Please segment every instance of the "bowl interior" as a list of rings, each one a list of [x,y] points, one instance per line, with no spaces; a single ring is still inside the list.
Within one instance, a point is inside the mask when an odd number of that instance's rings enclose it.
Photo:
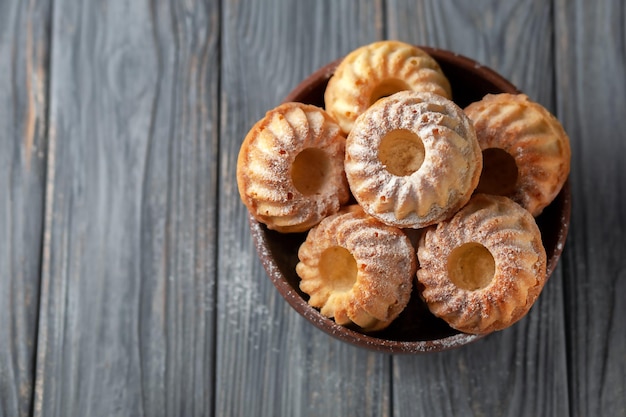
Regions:
[[[356,328],[339,326],[331,319],[326,318],[307,303],[308,296],[299,289],[299,278],[294,270],[298,261],[297,250],[306,237],[306,233],[294,234],[283,234],[270,230],[249,216],[250,229],[261,261],[275,287],[291,306],[316,326],[329,334],[342,340],[366,348],[391,353],[418,353],[445,350],[461,346],[476,340],[482,336],[463,334],[451,328],[442,320],[431,314],[414,289],[408,306],[390,326],[378,332],[364,334]],[[468,58],[444,50],[420,47],[430,53],[438,62],[451,83],[454,101],[462,108],[474,101],[479,101],[486,93],[519,93],[516,87],[498,74]],[[570,194],[569,181],[563,188],[556,198],[537,219],[548,258],[547,273],[548,277],[552,274],[562,252],[569,226],[570,208]],[[340,60],[337,60],[318,70],[300,84],[286,97],[284,101],[297,101],[324,107],[324,89]]]

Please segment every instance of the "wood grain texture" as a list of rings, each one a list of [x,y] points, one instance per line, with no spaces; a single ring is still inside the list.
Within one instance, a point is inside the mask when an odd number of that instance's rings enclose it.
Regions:
[[[279,104],[293,87],[316,69],[361,45],[382,37],[381,3],[368,1],[348,2],[323,1],[307,2],[273,0],[264,2],[225,2],[222,57],[222,92],[220,158],[220,212],[218,282],[218,339],[215,414],[221,416],[331,416],[338,415],[385,416],[390,414],[389,357],[359,349],[333,339],[304,320],[282,299],[263,270],[253,247],[247,225],[247,212],[240,200],[235,179],[236,162],[240,145],[249,128],[270,109]]]
[[[389,37],[447,49],[473,59],[496,70],[534,99],[553,110],[554,83],[552,74],[553,68],[553,22],[552,7],[550,2],[532,0],[514,1],[481,0],[477,2],[467,2],[460,0],[446,0],[438,1],[422,0],[415,2],[403,0],[390,0],[387,8]]]
[[[565,289],[569,352],[570,386],[573,415],[626,416],[626,324],[623,319],[626,312],[626,238],[626,172],[623,161],[626,150],[626,119],[623,114],[626,107],[626,9],[623,1],[607,0],[593,2],[557,0],[555,9],[556,23],[557,102],[558,114],[570,135],[572,146],[572,182],[573,204],[571,238],[565,261],[565,268],[571,280]]]
[[[147,0],[134,1],[0,0],[0,188],[4,197],[0,203],[0,308],[0,416],[336,416],[626,416],[626,304],[622,298],[626,290],[626,172],[621,161],[626,152],[626,7],[621,0],[502,0],[429,0],[323,1]],[[531,313],[516,325],[458,350],[420,356],[390,356],[362,350],[329,337],[300,317],[276,292],[255,254],[235,180],[236,155],[247,130],[299,82],[317,68],[359,46],[385,37],[450,49],[496,69],[525,92],[557,114],[572,141],[572,223],[563,258]]]
[[[2,238],[0,245],[0,309],[2,313],[0,320],[0,416],[29,416],[32,408],[40,279],[47,138],[47,102],[50,5],[48,1],[2,1],[0,5],[0,195],[0,231]]]
[[[563,277],[560,267],[551,278],[529,315],[510,329],[491,335],[474,344],[455,351],[419,357],[395,357],[393,361],[393,407],[395,416],[413,415],[504,416],[569,415],[567,376],[565,320],[563,301]],[[553,110],[553,88],[551,80],[553,72],[552,21],[551,4],[540,0],[463,2],[455,0],[414,2],[394,0],[387,5],[389,20],[388,25],[390,36],[415,43],[440,47],[463,54],[495,69],[536,100]]]
[[[216,170],[219,9],[215,2],[122,1],[79,2],[54,1],[50,93],[50,126],[43,273],[34,416],[118,416],[207,415],[212,411],[213,399]]]

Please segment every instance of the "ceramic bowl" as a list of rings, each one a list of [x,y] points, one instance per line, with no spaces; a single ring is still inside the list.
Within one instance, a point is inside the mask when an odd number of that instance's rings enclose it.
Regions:
[[[307,303],[308,296],[299,289],[299,278],[294,270],[298,260],[297,251],[307,234],[282,234],[268,229],[250,216],[249,221],[251,232],[261,261],[270,279],[283,298],[300,314],[321,330],[341,340],[361,347],[388,353],[422,353],[447,350],[469,344],[483,336],[465,334],[451,328],[444,321],[433,316],[422,301],[414,288],[409,305],[387,329],[373,333],[363,333],[357,328],[351,328],[338,325],[331,319],[325,317]],[[436,59],[451,83],[454,101],[463,108],[472,102],[480,100],[486,93],[519,93],[515,86],[494,71],[466,57],[444,50],[425,47],[420,47]],[[568,180],[556,198],[537,219],[548,258],[547,271],[548,277],[552,274],[561,255],[568,231],[570,216],[570,189]],[[337,60],[319,69],[299,84],[284,100],[308,103],[323,107],[325,86],[341,60]]]

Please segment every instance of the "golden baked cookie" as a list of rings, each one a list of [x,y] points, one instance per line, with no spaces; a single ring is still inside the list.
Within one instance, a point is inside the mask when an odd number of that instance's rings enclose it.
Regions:
[[[540,293],[546,280],[546,253],[542,244],[540,232],[533,216],[526,210],[506,197],[481,194],[476,194],[465,207],[449,220],[427,229],[421,238],[418,247],[419,268],[417,272],[418,285],[422,296],[433,314],[445,320],[451,327],[466,333],[483,334],[506,328],[522,318],[529,310]]]
[[[308,303],[314,307],[319,308],[322,315],[333,318],[339,325],[349,325],[354,323],[366,331],[380,330],[388,326],[408,304],[416,268],[416,256],[413,245],[400,229],[385,225],[367,215],[355,206],[327,218],[310,230],[298,253],[300,261],[296,266],[296,270],[301,279],[300,286],[301,290],[310,296]]]
[[[437,62],[426,52],[412,45],[397,41],[379,41],[359,48],[348,54],[337,67],[325,90],[325,109],[335,117],[345,134],[350,131],[356,118],[380,98],[405,90],[432,92],[451,99],[450,84]]]
[[[240,196],[254,218],[271,229],[286,233],[306,231],[329,215],[337,212],[342,204],[346,203],[349,197],[349,191],[343,167],[345,140],[336,122],[322,109],[315,106],[299,103],[285,103],[271,110],[252,127],[241,146],[237,163],[237,180]]]
[[[358,202],[367,213],[387,224],[405,228],[421,228],[450,217],[468,201],[478,182],[482,166],[482,156],[471,121],[455,103],[437,94],[403,91],[380,100],[372,106],[357,119],[347,139],[345,169],[351,191]]]
[[[485,96],[481,101],[470,104],[464,111],[472,119],[483,154],[484,169],[476,192],[507,196],[520,204],[537,217],[546,206],[550,204],[560,191],[569,174],[571,153],[569,139],[561,124],[549,111],[539,104],[530,100],[526,95],[504,93]]]

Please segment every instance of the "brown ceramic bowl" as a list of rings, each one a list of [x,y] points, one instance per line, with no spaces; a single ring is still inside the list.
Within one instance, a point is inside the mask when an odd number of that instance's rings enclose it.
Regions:
[[[358,346],[389,353],[421,353],[447,350],[465,345],[478,339],[482,336],[465,334],[451,328],[442,320],[431,314],[414,289],[409,305],[387,329],[373,333],[362,333],[356,328],[344,327],[325,317],[307,303],[308,296],[299,290],[299,278],[294,270],[298,260],[297,251],[307,234],[282,234],[269,230],[250,216],[249,220],[251,232],[261,261],[274,285],[289,304],[299,313],[320,329],[337,338]],[[480,100],[485,94],[502,92],[519,93],[515,86],[494,71],[468,58],[444,50],[421,47],[436,59],[451,83],[454,101],[463,108],[472,102]],[[570,216],[570,189],[568,181],[556,198],[537,219],[548,258],[547,271],[548,277],[552,274],[561,255],[568,231]],[[284,101],[298,101],[323,107],[325,86],[338,64],[338,60],[319,69],[301,83],[286,97]]]

